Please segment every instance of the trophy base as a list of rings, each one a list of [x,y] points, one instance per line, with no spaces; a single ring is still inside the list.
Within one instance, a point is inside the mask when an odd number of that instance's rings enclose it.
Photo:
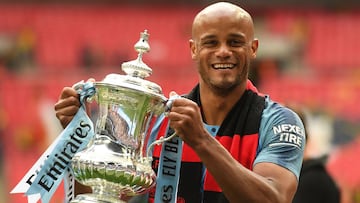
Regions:
[[[102,196],[94,194],[79,194],[81,195],[77,195],[75,199],[70,202],[73,203],[126,203],[126,202],[119,199],[115,199],[110,197]]]

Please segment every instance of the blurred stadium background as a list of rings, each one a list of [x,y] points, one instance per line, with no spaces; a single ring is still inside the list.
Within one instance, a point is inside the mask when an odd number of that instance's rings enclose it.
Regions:
[[[153,74],[148,79],[162,86],[165,96],[171,90],[175,90],[179,93],[186,93],[196,82],[197,78],[188,48],[188,42],[192,20],[197,11],[214,1],[155,0],[151,1],[141,0],[124,1],[120,0],[7,0],[0,2],[0,160],[1,167],[0,186],[0,202],[18,203],[27,201],[22,195],[9,195],[10,191],[26,173],[52,141],[62,130],[55,117],[53,107],[62,88],[92,77],[100,81],[107,73],[122,73],[120,67],[121,62],[135,59],[134,43],[139,40],[139,33],[147,29],[150,34],[151,51],[144,56],[144,60],[153,70]],[[306,108],[309,118],[308,126],[311,138],[310,146],[314,156],[329,155],[328,168],[342,189],[342,203],[360,202],[360,162],[356,155],[360,153],[360,108],[357,103],[360,99],[360,0],[309,0],[305,1],[285,0],[244,0],[235,2],[247,9],[254,17],[256,28],[256,34],[260,41],[260,47],[257,60],[253,64],[251,78],[262,92],[283,103],[300,105]],[[63,202],[61,187],[51,202]]]

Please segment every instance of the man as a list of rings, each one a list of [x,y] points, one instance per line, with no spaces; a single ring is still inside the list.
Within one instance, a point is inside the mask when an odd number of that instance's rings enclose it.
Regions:
[[[287,203],[291,202],[296,189],[303,156],[303,152],[305,140],[303,126],[298,116],[290,110],[270,100],[269,97],[260,95],[248,79],[250,61],[256,57],[258,46],[258,40],[254,38],[254,28],[252,18],[245,10],[231,3],[219,2],[209,6],[197,14],[193,21],[192,32],[192,38],[190,42],[191,56],[195,63],[199,74],[199,83],[188,95],[174,100],[171,110],[166,119],[170,120],[170,126],[184,142],[178,197],[178,202],[226,202],[263,203],[270,202]],[[68,124],[77,110],[79,105],[78,96],[72,88],[64,88],[59,101],[55,106],[56,114],[64,127]],[[153,156],[156,161],[160,155],[155,148]],[[176,94],[172,92],[170,96]]]

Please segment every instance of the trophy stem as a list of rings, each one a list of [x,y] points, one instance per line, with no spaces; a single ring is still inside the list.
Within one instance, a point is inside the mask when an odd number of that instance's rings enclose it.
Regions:
[[[118,191],[113,189],[99,186],[100,187],[94,186],[96,187],[92,187],[93,193],[83,194],[76,196],[75,200],[71,201],[71,203],[117,203],[127,203],[124,201],[120,200],[120,196]]]

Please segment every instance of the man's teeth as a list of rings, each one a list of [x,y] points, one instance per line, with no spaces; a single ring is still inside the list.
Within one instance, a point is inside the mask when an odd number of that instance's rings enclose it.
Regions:
[[[234,64],[215,64],[212,66],[216,69],[230,69],[234,67]]]

